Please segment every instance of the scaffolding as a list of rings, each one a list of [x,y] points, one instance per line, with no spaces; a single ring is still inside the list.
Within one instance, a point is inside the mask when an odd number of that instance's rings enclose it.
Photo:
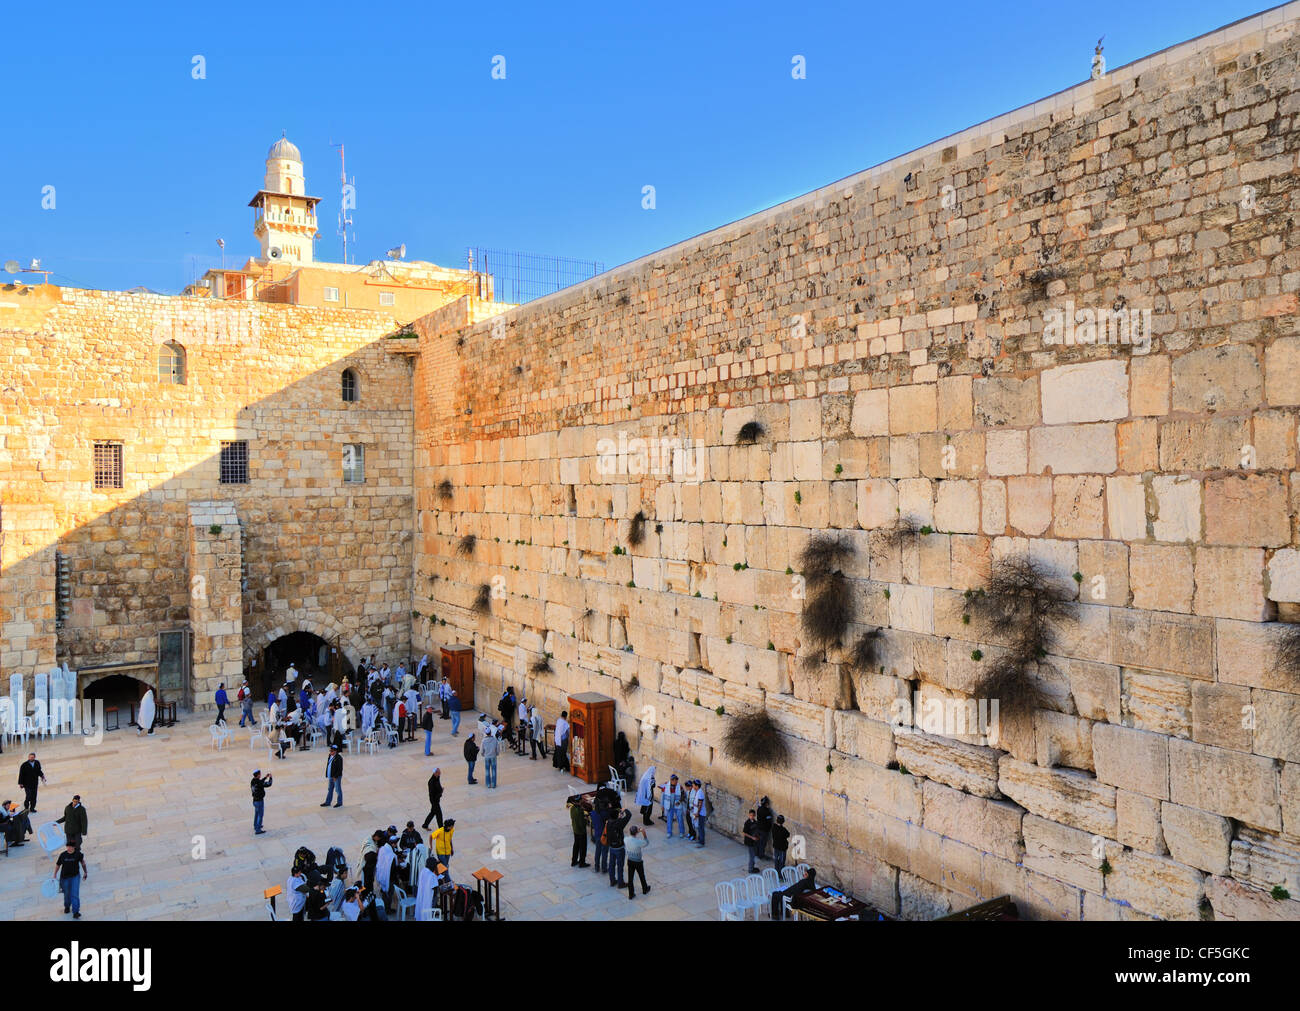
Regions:
[[[572,259],[548,255],[472,247],[467,249],[468,268],[493,277],[492,289],[495,300],[518,304],[540,298],[589,279],[604,271],[605,267],[602,262]]]

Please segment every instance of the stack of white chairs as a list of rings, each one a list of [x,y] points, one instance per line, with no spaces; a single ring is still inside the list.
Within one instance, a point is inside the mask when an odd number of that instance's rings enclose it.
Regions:
[[[211,742],[212,746],[218,750],[228,744],[233,737],[233,732],[224,724],[213,724],[210,728]]]

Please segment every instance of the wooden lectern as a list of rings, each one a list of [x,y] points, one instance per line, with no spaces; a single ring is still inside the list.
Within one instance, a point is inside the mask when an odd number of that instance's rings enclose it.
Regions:
[[[584,692],[569,696],[570,745],[569,754],[571,774],[587,783],[594,784],[609,780],[609,767],[613,765],[613,744],[615,736],[614,714],[615,704],[613,699],[594,692]]]
[[[441,674],[449,679],[450,686],[456,693],[463,711],[475,709],[474,692],[474,655],[472,645],[462,645],[442,646],[441,651]]]

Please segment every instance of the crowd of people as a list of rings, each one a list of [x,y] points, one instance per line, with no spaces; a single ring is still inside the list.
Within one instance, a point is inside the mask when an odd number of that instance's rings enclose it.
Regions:
[[[52,879],[57,880],[65,914],[70,913],[74,919],[81,919],[80,883],[89,877],[82,846],[89,829],[88,815],[79,795],[74,795],[56,822],[63,826],[65,844],[55,858]],[[8,798],[0,803],[0,831],[9,847],[23,847],[34,832],[30,816],[36,813],[40,786],[47,782],[43,767],[35,752],[31,752],[19,768],[17,784],[24,791],[25,799],[22,805]]]

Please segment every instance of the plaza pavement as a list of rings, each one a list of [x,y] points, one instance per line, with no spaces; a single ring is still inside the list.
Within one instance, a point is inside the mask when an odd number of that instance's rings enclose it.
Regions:
[[[89,831],[84,846],[90,876],[81,889],[83,920],[264,920],[263,889],[285,883],[296,848],[307,844],[322,862],[330,846],[341,846],[354,873],[363,843],[374,829],[413,819],[418,828],[428,810],[426,782],[435,764],[442,768],[444,816],[457,818],[453,879],[473,886],[472,872],[483,865],[500,870],[503,913],[507,920],[704,920],[717,918],[714,883],[745,874],[745,848],[712,831],[703,851],[688,841],[666,840],[664,823],[656,818],[645,860],[651,892],[630,902],[625,889],[609,888],[607,876],[568,866],[572,835],[565,799],[577,779],[553,769],[549,759],[533,761],[506,751],[499,759],[499,788],[487,790],[481,759],[476,768],[477,785],[467,785],[462,749],[466,734],[475,727],[477,713],[466,712],[457,738],[451,738],[449,721],[437,720],[431,759],[423,756],[423,731],[414,743],[344,756],[344,807],[323,809],[325,748],[274,760],[261,740],[250,751],[249,732],[234,725],[234,739],[219,752],[210,746],[210,716],[193,714],[147,738],[128,728],[109,733],[94,747],[70,736],[11,743],[0,758],[0,799],[23,800],[16,773],[28,750],[36,750],[49,782],[41,787],[32,827],[57,819],[76,792],[89,812]],[[52,873],[55,854],[46,854],[35,837],[0,860],[0,920],[64,919],[59,898],[42,898],[41,881]],[[254,837],[249,782],[254,767],[275,775],[266,799],[265,835]],[[632,792],[624,800],[639,825]]]

